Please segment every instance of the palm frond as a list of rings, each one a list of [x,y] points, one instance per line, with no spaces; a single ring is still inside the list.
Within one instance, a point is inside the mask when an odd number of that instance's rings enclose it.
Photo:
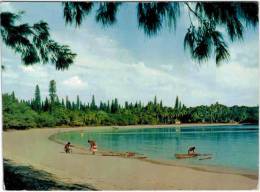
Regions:
[[[1,12],[0,16],[1,24],[4,27],[8,27],[13,25],[21,16],[21,14],[16,14],[9,12]]]
[[[184,38],[184,47],[185,51],[187,49],[189,49],[190,54],[193,55],[194,50],[196,42],[196,36],[195,32],[196,34],[194,27],[191,26],[188,30]]]
[[[52,40],[50,40],[47,45],[48,52],[50,53],[50,60],[55,66],[57,70],[63,70],[68,69],[68,68],[73,62],[76,56],[76,54],[71,51],[68,46],[64,45],[60,45],[56,42]]]
[[[40,58],[38,56],[37,50],[35,48],[32,44],[30,44],[25,48],[24,52],[23,50],[21,55],[23,63],[23,64],[28,65],[30,65],[40,62]]]
[[[237,3],[238,15],[246,21],[246,23],[251,25],[255,27],[258,23],[258,2],[239,2],[241,3]]]
[[[100,3],[99,7],[96,13],[96,21],[102,23],[102,25],[106,26],[114,24],[116,21],[116,15],[119,7],[121,3],[109,2],[102,2],[104,3]]]
[[[210,56],[211,52],[211,49],[210,40],[206,38],[202,38],[202,39],[198,41],[196,47],[195,47],[192,55],[194,59],[195,59],[200,63],[202,61],[208,60]]]
[[[227,21],[227,26],[228,34],[232,42],[233,41],[237,39],[242,39],[243,37],[243,30],[244,32],[243,26],[240,21],[236,18],[232,19],[231,21],[231,19]]]
[[[216,47],[215,51],[216,57],[216,63],[219,67],[220,63],[220,62],[224,61],[228,61],[230,57],[230,55],[228,51],[227,46],[224,42],[221,42],[217,44]]]
[[[63,7],[63,15],[66,24],[70,24],[75,23],[76,26],[80,26],[81,25],[83,20],[90,12],[93,6],[93,3],[91,2],[64,2],[62,3]]]
[[[72,9],[70,5],[70,2],[62,2],[63,8],[64,6],[63,11],[63,16],[65,20],[65,23],[68,24],[68,23],[71,24],[73,20],[73,16],[74,18],[72,11]]]
[[[158,33],[162,26],[162,18],[160,17],[160,13],[158,13],[159,11],[157,10],[156,3],[138,3],[138,23],[140,28],[143,28],[144,32],[149,36],[154,35]]]
[[[0,26],[2,39],[5,44],[12,49],[21,56],[22,63],[26,65],[31,65],[39,62],[44,63],[51,61],[56,65],[56,69],[61,70],[67,69],[73,62],[75,58],[76,54],[71,51],[68,46],[64,45],[60,45],[56,42],[50,39],[49,29],[48,24],[42,21],[38,22],[31,26],[26,23],[19,25],[15,25],[18,14],[6,13],[5,11],[4,13],[0,13],[1,19],[6,18],[5,24]]]

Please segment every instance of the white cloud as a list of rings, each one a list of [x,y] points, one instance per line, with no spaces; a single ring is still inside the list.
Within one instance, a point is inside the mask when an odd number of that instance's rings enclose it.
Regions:
[[[40,84],[41,92],[47,95],[48,91],[48,84],[50,80],[55,79],[57,83],[57,89],[59,96],[73,98],[78,94],[83,101],[90,101],[91,95],[94,94],[98,103],[99,99],[105,100],[117,97],[120,102],[140,100],[145,103],[156,95],[158,100],[162,99],[164,104],[173,106],[176,95],[180,97],[183,103],[189,105],[209,104],[219,101],[227,105],[240,104],[254,104],[258,103],[257,94],[258,86],[257,75],[258,53],[258,48],[256,44],[245,42],[249,47],[243,48],[236,46],[231,46],[231,60],[229,64],[224,64],[217,68],[214,62],[210,62],[200,66],[194,63],[189,60],[185,63],[178,62],[180,56],[173,52],[174,62],[165,62],[164,58],[159,53],[150,57],[145,54],[138,57],[137,58],[132,49],[139,40],[146,45],[151,45],[150,49],[164,49],[164,47],[158,47],[159,44],[143,41],[136,37],[136,42],[128,42],[131,46],[123,46],[119,39],[111,37],[108,33],[93,31],[93,28],[84,26],[76,29],[68,26],[65,31],[63,28],[52,28],[52,37],[57,41],[70,46],[77,55],[75,63],[70,67],[68,71],[55,71],[55,67],[51,65],[37,65],[26,67],[18,67],[15,74],[15,66],[12,71],[3,75],[4,79],[4,87],[16,88],[19,93],[20,86],[25,85],[23,94],[28,97],[32,95],[36,84]],[[151,59],[156,57],[160,58],[161,61],[155,65],[150,65]],[[17,62],[13,61],[14,64],[20,66],[20,58]],[[252,67],[245,67],[249,64],[252,63]],[[6,58],[4,54],[2,58]]]
[[[65,80],[62,82],[63,84],[72,88],[82,88],[86,86],[87,86],[86,82],[82,83],[84,82],[77,76],[74,76],[70,78],[66,80]]]
[[[238,64],[243,66],[245,68],[258,68],[259,64],[259,58],[258,35],[257,38],[254,38],[249,41],[244,40],[246,41],[244,43],[240,42],[237,42],[233,44],[230,48],[231,56],[231,61]]]
[[[13,8],[10,2],[2,2],[0,7],[0,11],[2,12],[7,11],[14,12],[15,9]]]
[[[233,88],[238,90],[242,90],[246,89],[251,88],[257,89],[258,85],[258,71],[254,68],[249,68],[242,65],[236,64],[228,64],[221,67],[221,68],[217,70],[217,83],[222,86],[224,86],[227,88]]]
[[[88,95],[95,94],[97,99],[107,100],[118,96],[120,102],[127,100],[133,101],[140,100],[146,102],[151,99],[156,95],[159,99],[163,99],[164,103],[168,105],[172,105],[177,94],[181,98],[184,103],[188,105],[209,104],[216,102],[218,100],[222,101],[226,104],[235,104],[226,98],[233,94],[226,94],[231,85],[237,94],[242,90],[248,89],[250,93],[254,93],[255,87],[250,84],[255,78],[255,69],[251,69],[246,70],[239,64],[225,64],[217,68],[214,62],[207,63],[201,66],[192,63],[186,64],[171,64],[161,63],[156,66],[149,66],[147,61],[137,61],[128,49],[121,47],[117,41],[105,35],[98,36],[84,29],[84,33],[89,35],[82,35],[82,31],[76,33],[73,39],[66,33],[58,38],[64,38],[66,43],[75,48],[78,54],[75,66],[71,68],[70,74],[79,75],[84,81],[89,82],[88,87]],[[255,103],[257,100],[251,98],[245,101],[241,98],[245,104]],[[245,81],[239,84],[237,83],[239,78]],[[75,83],[69,83],[71,87],[75,87]],[[234,62],[234,58],[229,62]],[[60,39],[60,41],[64,41],[64,39]],[[81,42],[88,42],[86,44]]]
[[[35,71],[33,67],[34,66],[26,66],[22,65],[21,67],[22,71],[28,73],[35,72]]]

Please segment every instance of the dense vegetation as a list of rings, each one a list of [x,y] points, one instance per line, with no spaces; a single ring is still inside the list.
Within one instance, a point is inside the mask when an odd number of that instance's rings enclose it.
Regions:
[[[177,96],[173,107],[163,106],[162,101],[158,102],[156,97],[151,101],[145,105],[140,102],[130,103],[126,101],[124,105],[120,105],[117,98],[113,99],[112,101],[100,102],[99,105],[96,104],[94,94],[90,103],[82,103],[78,95],[76,102],[69,100],[67,96],[65,100],[59,98],[56,93],[56,82],[52,79],[49,86],[49,97],[46,97],[44,101],[42,101],[39,87],[37,84],[35,91],[35,95],[33,99],[28,101],[16,99],[14,91],[11,95],[7,93],[3,94],[3,123],[4,129],[23,129],[37,127],[73,126],[102,125],[125,125],[148,124],[158,124],[187,123],[226,123],[230,122],[251,123],[258,123],[258,107],[234,106],[230,107],[217,103],[209,106],[185,107]]]

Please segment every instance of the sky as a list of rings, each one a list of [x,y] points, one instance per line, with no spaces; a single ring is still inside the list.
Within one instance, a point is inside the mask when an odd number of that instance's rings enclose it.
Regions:
[[[14,12],[25,11],[21,21],[32,24],[42,20],[49,24],[51,37],[60,43],[68,45],[77,55],[75,62],[67,71],[56,71],[54,66],[50,64],[38,64],[26,67],[22,65],[20,57],[11,49],[2,44],[1,49],[1,60],[6,69],[2,74],[2,93],[14,91],[19,99],[31,99],[34,95],[35,87],[38,83],[40,87],[42,98],[48,96],[49,81],[53,79],[57,82],[57,92],[59,97],[69,96],[70,100],[75,100],[78,94],[82,102],[90,102],[93,93],[97,102],[110,100],[116,97],[120,103],[140,101],[145,104],[156,96],[158,100],[162,100],[164,105],[173,106],[177,95],[186,106],[208,105],[218,102],[228,106],[241,105],[254,106],[258,105],[259,68],[259,45],[258,26],[256,29],[250,28],[245,31],[244,40],[236,42],[229,42],[230,60],[217,67],[213,58],[204,63],[199,64],[191,59],[189,53],[183,49],[183,39],[189,25],[189,21],[184,9],[181,17],[178,21],[176,30],[163,29],[157,36],[147,37],[137,24],[136,7],[135,3],[128,3],[122,6],[119,11],[116,24],[109,27],[104,27],[100,24],[96,23],[93,14],[86,18],[81,26],[65,25],[61,3],[53,2],[8,2],[0,4],[2,11],[10,11]]]

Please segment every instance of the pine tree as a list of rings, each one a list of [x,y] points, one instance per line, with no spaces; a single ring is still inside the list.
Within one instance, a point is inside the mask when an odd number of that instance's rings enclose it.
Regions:
[[[45,111],[49,111],[49,106],[50,108],[48,98],[46,96],[43,106],[43,110]]]
[[[72,110],[76,110],[77,108],[77,106],[75,102],[72,102]]]
[[[79,111],[80,107],[80,102],[81,104],[79,97],[79,95],[77,95],[76,107]]]
[[[61,103],[62,107],[66,108],[65,107],[65,103],[63,98],[62,97],[62,102]]]
[[[135,105],[135,106],[133,107],[138,108],[138,104],[136,100]]]
[[[49,94],[51,102],[51,104],[54,104],[55,101],[57,96],[56,93],[56,84],[55,80],[51,80],[49,86]]]
[[[97,107],[95,103],[95,98],[93,94],[92,96],[92,100],[90,106],[91,111],[92,110],[96,110],[97,108]]]
[[[160,108],[163,108],[163,104],[161,99],[160,104]]]
[[[114,100],[112,98],[111,107],[111,113],[114,113],[115,111],[115,107]]]
[[[139,101],[138,106],[139,110],[140,109],[142,108],[142,104],[141,101]]]
[[[111,112],[111,108],[109,100],[108,100],[107,104],[107,108],[106,112],[110,113]]]
[[[39,111],[41,110],[41,102],[40,89],[38,85],[36,85],[35,92],[35,97],[33,102],[34,110]]]
[[[128,109],[129,106],[127,101],[125,101],[125,109]]]
[[[179,99],[177,95],[175,102],[174,109],[178,109],[179,105]]]
[[[56,95],[55,106],[60,106],[61,105],[58,95],[57,97]]]
[[[66,96],[66,107],[67,109],[71,109],[71,104],[68,98],[68,96]]]
[[[100,102],[99,109],[102,110],[103,110],[103,104],[101,100]]]
[[[120,107],[118,103],[118,99],[116,98],[115,97],[114,107],[115,113],[118,112],[119,108]]]
[[[11,97],[14,102],[16,100],[14,91],[12,91]]]
[[[157,103],[157,97],[155,95],[154,100],[154,104],[156,107]]]
[[[82,111],[86,110],[85,104],[81,102],[80,105],[80,110]]]

